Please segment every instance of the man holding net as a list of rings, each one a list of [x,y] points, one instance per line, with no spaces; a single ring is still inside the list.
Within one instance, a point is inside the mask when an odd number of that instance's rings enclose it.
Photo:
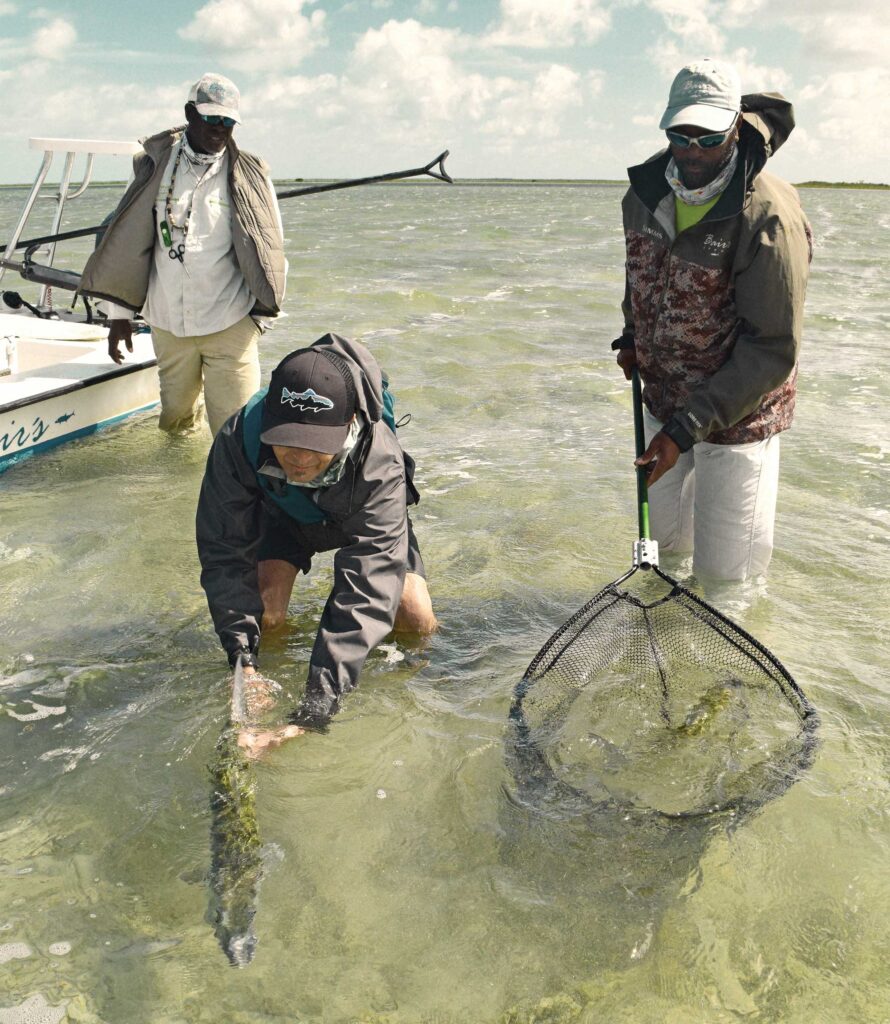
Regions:
[[[779,467],[779,434],[791,425],[795,399],[797,362],[811,249],[810,230],[794,188],[763,170],[766,160],[788,137],[794,126],[793,106],[777,93],[741,95],[737,73],[730,64],[704,58],[685,66],[676,74],[659,128],[666,131],[668,148],[629,171],[630,187],[623,201],[626,253],[625,330],[612,346],[627,378],[636,364],[644,385],[647,448],[636,464],[649,467],[651,531],[664,552],[692,552],[695,573],[715,579],[741,580],[764,573],[771,559]]]

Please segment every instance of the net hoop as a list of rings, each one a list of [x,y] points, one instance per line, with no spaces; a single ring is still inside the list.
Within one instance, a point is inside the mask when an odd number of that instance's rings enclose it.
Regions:
[[[818,712],[778,658],[749,633],[656,566],[649,567],[671,590],[649,603],[621,588],[641,567],[636,566],[602,589],[558,628],[543,645],[514,689],[509,715],[511,729],[507,744],[512,744],[514,757],[526,767],[533,763],[535,776],[546,781],[551,792],[557,792],[577,806],[578,799],[596,811],[611,810],[624,814],[649,818],[653,816],[676,821],[755,811],[787,790],[813,764],[818,744],[817,734],[820,723]],[[546,672],[551,671],[571,647],[571,641],[553,655],[560,641],[583,621],[585,630],[618,602],[626,602],[645,611],[681,599],[685,602],[686,609],[771,679],[786,702],[792,707],[800,723],[797,735],[791,739],[797,749],[771,764],[781,770],[772,786],[767,786],[755,800],[745,795],[680,811],[671,811],[624,802],[614,797],[596,802],[589,794],[558,777],[548,760],[535,743],[523,703],[540,678],[540,667],[546,664]],[[583,691],[578,689],[569,706]],[[666,681],[659,667],[663,687]],[[758,657],[746,648],[747,644]]]

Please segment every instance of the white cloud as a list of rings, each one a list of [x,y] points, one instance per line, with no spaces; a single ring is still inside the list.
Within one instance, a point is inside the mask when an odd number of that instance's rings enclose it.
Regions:
[[[719,27],[723,22],[718,6],[707,0],[647,0],[647,4],[652,10],[661,15],[668,30],[679,38],[685,48],[698,51],[699,56],[715,56],[721,52],[725,44],[725,36]]]
[[[480,74],[467,65],[480,50],[479,41],[452,30],[424,26],[412,19],[388,22],[379,29],[368,30],[358,41],[342,90],[348,109],[361,109],[380,134],[394,127],[422,126],[426,130],[459,122],[466,123],[468,131],[508,138],[531,135],[551,137],[557,133],[565,111],[581,104],[584,83],[579,73],[559,63],[531,69],[525,76]],[[598,87],[596,76],[587,79],[587,89]]]
[[[890,21],[885,14],[885,0],[861,0],[852,8],[838,0],[808,0],[806,5],[765,4],[764,0],[645,0],[646,6],[663,19],[669,35],[646,53],[662,75],[665,97],[672,75],[689,59],[707,54],[731,61],[737,67],[744,92],[778,91],[793,99],[799,126],[790,145],[782,148],[780,162],[794,180],[813,176],[857,180],[870,173],[872,180],[886,178],[886,172],[877,169],[890,164],[890,139],[877,138],[866,154],[837,146],[837,137],[859,129],[867,131],[876,123],[884,123],[890,113],[890,73],[887,69],[887,55],[890,51]],[[765,61],[747,45],[732,48],[729,31],[739,40],[746,26],[756,26],[763,48],[776,52],[775,40],[787,40],[801,56],[780,65]],[[815,68],[825,68],[825,75],[813,75]],[[810,66],[810,75],[800,72]]]
[[[183,109],[190,82],[166,83],[146,89],[144,84],[125,80],[103,81],[95,76],[93,63],[72,61],[63,77],[55,61],[28,59],[27,53],[22,53],[23,59],[9,80],[3,82],[5,113],[2,130],[5,172],[12,180],[29,181],[33,178],[39,155],[27,148],[28,137],[94,138],[131,141],[183,121]],[[130,168],[129,161],[122,157],[102,157],[97,161],[96,178],[126,178]],[[84,160],[80,156],[75,163],[74,180],[79,180],[83,170]],[[61,164],[57,156],[49,180],[58,180]]]
[[[650,64],[669,83],[680,68],[689,61],[702,55],[693,50],[682,49],[676,40],[667,38],[659,40],[658,44],[648,48],[646,55]]]
[[[263,71],[298,66],[309,54],[327,43],[324,10],[314,10],[307,16],[302,13],[302,7],[312,5],[305,0],[210,0],[194,14],[191,22],[178,32],[182,38],[202,43],[233,66],[246,70]]]
[[[476,94],[472,120],[475,131],[501,148],[508,147],[516,140],[528,140],[533,144],[540,140],[554,139],[559,136],[562,120],[567,111],[581,104],[580,76],[571,69],[554,63],[540,72],[532,80],[520,80],[501,77],[485,81]]]
[[[743,47],[712,52],[711,56],[732,63],[738,72],[743,94],[764,91],[787,91],[793,79],[785,68],[771,66],[756,62],[753,52]],[[648,50],[647,55],[664,78],[664,96],[666,101],[669,85],[677,71],[690,60],[698,59],[702,53],[682,48],[676,40],[666,40]]]
[[[355,104],[367,111],[376,111],[387,119],[421,117],[428,120],[442,121],[456,116],[464,104],[472,107],[479,84],[479,76],[467,75],[455,63],[454,55],[464,48],[461,34],[452,30],[424,26],[414,19],[403,21],[390,20],[379,29],[370,29],[357,41],[344,82],[344,94],[350,105]]]
[[[77,39],[77,31],[71,23],[62,18],[55,18],[47,24],[38,29],[34,34],[32,44],[32,50],[39,57],[50,60],[61,60]]]
[[[768,91],[787,93],[792,85],[792,78],[786,68],[770,66],[756,62],[751,51],[744,48],[729,51],[725,58],[734,65],[739,74],[743,94]]]
[[[486,169],[495,170],[496,153],[510,165],[518,159],[542,173],[549,160],[570,159],[572,118],[606,87],[601,72],[575,70],[566,63],[530,61],[513,54],[506,62],[495,59],[483,36],[427,25],[410,18],[365,31],[337,67],[327,74],[304,75],[273,69],[244,74],[241,84],[244,124],[239,130],[239,142],[269,158],[278,173],[352,174],[352,161],[374,167],[390,162],[411,166],[429,148],[451,146],[457,160],[469,161],[477,151]],[[121,138],[139,137],[180,122],[191,78],[171,84],[168,75],[158,76],[163,88],[123,84],[109,76],[97,77],[92,62],[78,62],[62,84],[47,61],[24,63],[11,93],[12,82],[3,82],[10,109],[23,114],[8,116],[5,137],[18,139],[36,133]],[[33,121],[39,110],[39,133]]]
[[[882,123],[886,115],[887,97],[890,93],[890,69],[873,67],[855,71],[844,71],[836,72],[809,84],[801,91],[800,98],[802,102],[817,101],[820,115],[814,134],[831,140],[833,146],[837,146],[839,137],[854,134],[859,131],[874,141],[879,134],[874,131],[875,123]],[[863,97],[883,97],[883,110],[868,102],[863,102]]]
[[[299,76],[277,76],[268,80],[265,84],[251,88],[246,97],[247,123],[251,122],[251,112],[267,112],[272,109],[278,114],[284,111],[304,110],[308,107],[316,117],[325,120],[345,113],[346,109],[341,97],[339,80],[334,74],[323,74],[315,77]]]
[[[355,5],[365,29],[350,48],[332,49],[322,75],[294,66],[324,40],[335,5],[307,0],[203,0],[183,7],[189,46],[170,51],[174,64],[150,56],[162,37],[142,39],[144,60],[116,49],[112,63],[92,58],[108,50],[103,41],[78,39],[72,25],[46,7],[29,9],[19,0],[0,0],[0,10],[14,7],[27,29],[0,39],[4,109],[4,173],[23,180],[34,172],[24,140],[32,134],[132,138],[181,122],[184,100],[194,76],[195,42],[204,42],[224,73],[238,70],[246,121],[237,134],[241,144],[266,156],[277,173],[354,176],[356,169],[411,165],[449,145],[455,173],[617,176],[626,164],[647,156],[661,140],[656,128],[673,75],[684,62],[708,52],[737,64],[745,91],[778,90],[794,100],[799,128],[777,156],[776,172],[793,181],[811,177],[881,180],[890,164],[890,151],[880,135],[866,148],[853,149],[836,141],[885,120],[890,92],[884,49],[890,49],[882,1],[861,0],[847,13],[839,0],[807,0],[807,7],[759,0],[547,0],[502,0],[495,22],[477,30],[436,27],[432,16],[381,21],[368,0]],[[598,70],[600,55],[626,55],[635,76],[621,70],[614,78]],[[458,7],[456,0],[405,0],[391,9],[416,11],[434,1],[440,12]],[[610,10],[622,32],[602,35]],[[63,81],[56,58],[67,49]],[[542,53],[569,41],[571,49]]]
[[[866,180],[887,181],[886,169],[890,164],[890,138],[875,130],[875,124],[882,124],[887,116],[888,96],[890,92],[890,69],[873,66],[854,71],[848,70],[837,71],[812,81],[801,91],[797,107],[798,119],[807,127],[800,140],[806,144],[809,178],[834,178],[851,181]],[[863,152],[843,141],[858,136],[870,139],[867,153],[869,169],[863,170]],[[830,175],[823,172],[823,167],[831,167]]]
[[[832,2],[831,9],[824,13],[808,10],[806,15],[798,14],[784,16],[783,21],[801,35],[804,47],[812,51],[814,55],[833,61],[841,61],[845,66],[853,67],[865,60],[885,65],[890,54],[890,22],[884,4],[865,3],[842,9]]]
[[[500,21],[486,39],[491,45],[536,48],[566,47],[578,41],[593,42],[607,31],[611,22],[609,11],[602,6],[600,0],[561,0],[555,3],[551,0],[501,0],[501,14]]]
[[[0,16],[16,14],[17,6],[10,2],[6,2],[6,0],[0,0]]]
[[[777,28],[790,29],[810,56],[842,61],[851,68],[864,58],[883,65],[890,50],[890,20],[886,12],[886,0],[857,0],[855,5],[836,0],[814,0],[793,4],[771,3],[766,0],[645,0],[646,6],[662,16],[668,29],[678,37],[686,47],[698,48],[703,56],[707,49],[717,56],[725,47],[725,31],[754,26],[760,34],[767,36]]]
[[[763,19],[770,9],[770,0],[727,0],[719,15],[728,28],[748,24],[755,20],[763,24]]]

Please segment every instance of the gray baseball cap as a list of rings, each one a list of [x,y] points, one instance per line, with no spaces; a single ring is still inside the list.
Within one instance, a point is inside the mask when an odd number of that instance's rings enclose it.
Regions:
[[[690,125],[716,132],[721,132],[729,129],[740,112],[741,104],[741,92],[738,74],[732,64],[707,58],[686,64],[676,75],[672,84],[667,106],[659,125],[659,129],[666,130],[678,125]]]
[[[187,101],[193,103],[201,115],[218,115],[231,118],[240,124],[240,92],[233,82],[220,74],[206,72],[192,87]]]

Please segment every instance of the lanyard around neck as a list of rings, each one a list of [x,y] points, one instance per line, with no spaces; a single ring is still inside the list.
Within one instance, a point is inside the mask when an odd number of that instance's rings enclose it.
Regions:
[[[185,146],[185,139],[184,134],[179,142],[164,202],[165,217],[160,223],[159,228],[164,245],[178,260],[182,261],[196,191],[209,168],[210,164],[205,165],[205,173],[197,180],[186,209],[184,221],[179,225],[174,218],[172,208],[176,179]],[[174,250],[171,230],[171,226],[181,230],[183,234],[182,243]]]

